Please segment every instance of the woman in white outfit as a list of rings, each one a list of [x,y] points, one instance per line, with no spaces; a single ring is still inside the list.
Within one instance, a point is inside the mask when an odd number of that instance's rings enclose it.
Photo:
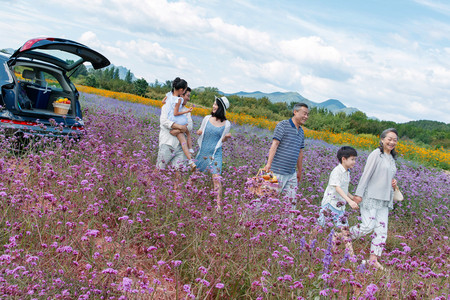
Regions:
[[[378,257],[381,256],[387,238],[388,230],[388,220],[389,210],[393,208],[393,192],[397,185],[397,181],[394,178],[396,171],[395,159],[397,154],[395,150],[398,139],[398,134],[395,128],[390,128],[383,131],[380,136],[380,146],[368,156],[364,170],[355,193],[354,201],[360,203],[361,223],[350,228],[350,232],[352,239],[356,239],[366,235],[373,231],[374,233],[371,243],[371,251],[369,263],[379,269],[384,269],[382,265],[378,262]]]

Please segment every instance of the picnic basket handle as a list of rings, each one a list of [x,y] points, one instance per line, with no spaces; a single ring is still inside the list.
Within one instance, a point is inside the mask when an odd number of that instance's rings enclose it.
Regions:
[[[274,175],[273,171],[270,170],[269,172],[265,172],[263,168],[260,168],[257,173],[256,176],[256,177],[260,177],[261,176],[262,178],[262,174],[263,172],[270,175],[274,176]]]

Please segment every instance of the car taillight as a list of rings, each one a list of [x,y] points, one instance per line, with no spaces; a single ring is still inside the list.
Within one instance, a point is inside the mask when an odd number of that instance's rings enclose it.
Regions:
[[[82,126],[73,126],[72,129],[75,130],[84,130],[84,127]]]
[[[38,123],[34,122],[20,121],[5,119],[0,119],[0,122],[3,123],[7,123],[19,125],[34,126],[38,125]]]

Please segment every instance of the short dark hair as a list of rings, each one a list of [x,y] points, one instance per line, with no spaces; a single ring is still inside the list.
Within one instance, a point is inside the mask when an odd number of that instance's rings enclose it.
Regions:
[[[187,94],[187,93],[192,91],[190,87],[187,87],[183,94],[181,95],[184,96]]]
[[[226,111],[221,101],[218,101],[218,97],[215,101],[217,103],[218,107],[218,108],[215,113],[213,111],[211,114],[212,116],[217,118],[218,119],[222,122],[226,120],[227,120],[225,114]]]
[[[340,163],[342,163],[342,158],[344,157],[347,159],[352,156],[358,157],[357,156],[357,152],[353,147],[347,146],[342,146],[337,152],[337,157]]]
[[[297,111],[301,108],[299,107],[304,107],[309,109],[308,105],[305,103],[296,103],[293,108],[293,111]]]
[[[293,107],[293,115],[295,111],[299,111],[301,107],[305,107],[305,108],[309,109],[308,105],[305,103],[296,103]]]

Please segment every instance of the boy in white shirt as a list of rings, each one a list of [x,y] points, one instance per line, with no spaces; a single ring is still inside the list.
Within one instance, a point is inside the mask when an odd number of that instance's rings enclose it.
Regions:
[[[356,162],[357,152],[354,148],[347,146],[343,146],[337,151],[337,156],[339,163],[332,171],[330,175],[329,181],[322,200],[320,214],[318,222],[320,226],[324,227],[326,223],[332,221],[336,227],[341,229],[341,232],[335,234],[333,241],[336,241],[337,238],[343,238],[345,242],[345,246],[349,255],[354,256],[352,244],[349,231],[349,226],[347,220],[347,216],[345,213],[345,204],[348,203],[352,209],[359,209],[358,204],[353,200],[354,196],[348,192],[348,189],[350,181],[350,174],[349,169],[353,168]]]

